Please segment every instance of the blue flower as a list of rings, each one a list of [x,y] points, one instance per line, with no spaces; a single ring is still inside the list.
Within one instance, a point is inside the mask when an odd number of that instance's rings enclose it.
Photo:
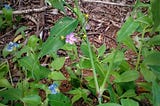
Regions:
[[[51,94],[57,94],[59,92],[58,85],[55,83],[53,84],[48,87],[51,92]]]
[[[7,46],[6,50],[10,52],[14,50],[19,47],[19,44],[15,42],[9,42],[9,44]]]
[[[8,4],[4,4],[4,8],[8,10],[11,9],[10,5]]]

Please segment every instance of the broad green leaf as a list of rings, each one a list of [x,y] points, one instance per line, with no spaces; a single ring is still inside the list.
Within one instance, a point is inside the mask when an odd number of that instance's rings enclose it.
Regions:
[[[87,89],[83,89],[79,88],[78,89],[72,90],[68,92],[68,93],[73,95],[72,102],[72,104],[77,101],[81,98],[84,98],[82,99],[87,100],[87,95],[88,97],[89,91]]]
[[[135,46],[135,45],[132,39],[128,36],[125,37],[127,38],[123,40],[123,42],[127,47],[136,52],[137,52]]]
[[[160,18],[159,20],[160,14],[160,1],[158,0],[151,0],[151,8],[153,23],[154,21],[153,32],[160,24]]]
[[[52,6],[64,12],[65,12],[63,0],[49,0]]]
[[[25,96],[25,97],[21,99],[24,103],[30,105],[39,106],[40,103],[41,105],[41,97],[38,95],[27,95],[29,96]]]
[[[42,46],[42,48],[40,53],[40,57],[41,57],[52,52],[55,52],[62,47],[65,43],[60,37],[54,38],[50,37],[49,36],[47,40]]]
[[[122,51],[118,51],[115,58],[114,63],[121,62],[124,60],[125,60],[124,55]],[[115,51],[114,52],[107,54],[106,58],[103,60],[101,61],[105,63],[110,62],[112,61]]]
[[[42,78],[46,78],[48,75],[50,71],[50,70],[42,66],[40,66],[40,64],[35,60],[31,57],[29,56],[25,56],[27,57],[24,57],[19,60],[18,61],[21,67],[25,67],[25,69],[29,71],[31,75],[31,77],[32,77],[38,80]]]
[[[151,46],[160,45],[160,35],[157,35],[155,36],[150,39],[149,40],[147,44]]]
[[[135,101],[131,99],[121,99],[121,102],[122,106],[139,106],[138,102]]]
[[[9,88],[6,90],[0,91],[0,96],[6,98],[4,99],[13,100],[19,100],[22,96],[22,91],[20,89],[14,88]]]
[[[98,49],[98,56],[103,56],[104,52],[105,54],[106,49],[106,45],[104,44],[99,48]]]
[[[152,21],[151,17],[145,15],[143,13],[142,16],[135,20],[143,24],[145,24],[145,26],[148,25],[146,26],[151,26],[152,25]]]
[[[57,23],[56,21],[56,24],[52,27],[50,32],[50,36],[54,37],[55,36],[64,36],[68,34],[69,34],[75,30],[78,24],[78,23],[77,19],[74,19],[70,17],[65,17],[61,18],[60,21],[59,19]]]
[[[52,68],[55,70],[60,70],[63,66],[65,62],[65,57],[58,57],[60,58],[56,58],[51,64]]]
[[[69,17],[65,17],[61,19],[60,19],[51,30],[50,33],[50,35],[44,43],[43,43],[41,51],[39,57],[41,57],[52,52],[55,52],[62,47],[65,43],[65,42],[62,38],[61,40],[61,36],[65,36],[64,37],[68,34],[74,31],[76,28],[78,24],[78,21],[75,19],[73,19]]]
[[[81,49],[83,55],[88,58],[91,56],[89,56],[88,45],[86,44],[81,44],[80,50]],[[96,60],[97,58],[97,56],[92,47],[91,47],[93,59]]]
[[[80,62],[80,67],[83,69],[87,69],[91,68],[91,63],[89,59],[81,59]]]
[[[103,103],[105,104],[96,105],[99,106],[122,106],[120,104],[112,103]]]
[[[1,79],[0,80],[0,87],[12,88],[12,87],[8,80],[4,78],[3,78]]]
[[[48,78],[52,79],[53,80],[66,80],[66,79],[62,73],[60,72],[55,71],[51,72],[48,76]]]
[[[48,97],[48,102],[50,106],[71,106],[71,103],[69,98],[63,94],[61,93],[57,93],[59,94],[50,94]]]
[[[39,40],[39,38],[35,35],[33,35],[29,38],[28,43],[27,45],[32,48],[36,48],[37,47],[37,43]]]
[[[123,25],[121,29],[118,31],[117,36],[118,34],[117,38],[118,42],[123,42],[126,38],[127,40],[127,36],[130,36],[132,33],[136,31],[136,30],[139,26],[139,24],[130,17],[129,17]]]
[[[115,82],[126,82],[135,81],[137,78],[138,80],[139,74],[137,71],[126,71],[124,72],[119,76],[118,76],[115,78]]]
[[[151,82],[157,79],[156,78],[156,77],[153,72],[149,70],[146,66],[141,65],[141,70],[140,70],[144,78],[147,82]]]
[[[152,70],[160,72],[160,52],[154,52],[152,53],[146,57],[145,56],[144,63],[144,64],[148,65]]]
[[[38,75],[40,70],[38,62],[31,57],[29,56],[25,56],[27,57],[24,57],[19,60],[18,61],[21,67],[25,67],[25,69],[31,72],[31,75],[34,79],[35,77],[39,79],[39,76]]]
[[[152,86],[153,100],[153,105],[156,106],[160,106],[160,84],[155,81],[151,84],[154,84]]]
[[[131,89],[129,90],[128,90],[121,96],[119,97],[122,98],[127,97],[127,98],[131,97],[135,97],[136,95],[135,90]]]

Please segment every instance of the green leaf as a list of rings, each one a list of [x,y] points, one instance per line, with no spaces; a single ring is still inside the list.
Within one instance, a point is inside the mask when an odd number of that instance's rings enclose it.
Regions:
[[[131,97],[135,97],[136,95],[135,90],[131,89],[129,90],[128,90],[121,96],[119,97],[122,98],[127,97],[127,98]]]
[[[38,62],[33,59],[33,58],[29,56],[25,56],[27,57],[24,57],[19,60],[18,61],[21,67],[25,67],[27,70],[31,72],[33,78],[35,78],[35,77],[39,79],[38,72],[40,70],[39,67]]]
[[[160,35],[157,35],[155,36],[150,39],[149,40],[147,44],[151,46],[160,45]]]
[[[98,56],[103,56],[104,52],[105,54],[106,49],[106,45],[104,44],[99,48],[98,49]]]
[[[124,60],[125,60],[124,55],[122,51],[117,51],[116,57],[115,58],[114,63],[121,62]],[[105,63],[110,62],[112,61],[115,51],[114,52],[107,54],[106,58],[103,60],[101,61]]]
[[[17,29],[19,30],[16,30],[15,35],[15,36],[21,33],[23,37],[25,35],[24,31],[28,29],[27,28],[26,26],[23,26]]]
[[[64,40],[61,39],[61,36],[65,36],[64,37],[68,34],[74,31],[78,24],[78,21],[75,19],[73,19],[69,17],[63,17],[65,18],[60,19],[51,30],[50,33],[50,35],[45,42],[46,43],[43,43],[41,51],[39,57],[41,57],[52,52],[55,52],[59,49],[65,44]]]
[[[0,91],[0,96],[6,98],[4,99],[13,100],[19,100],[22,96],[22,91],[20,89],[14,88],[9,88],[6,90]]]
[[[53,71],[54,72],[50,72],[52,73],[48,75],[48,79],[49,78],[53,80],[66,80],[66,79],[62,73],[61,72]]]
[[[121,99],[121,102],[122,106],[139,106],[138,102],[135,101],[131,99]]]
[[[141,66],[141,70],[140,70],[144,78],[147,82],[151,82],[157,79],[156,78],[156,77],[153,72],[149,70],[146,66],[142,65]]]
[[[89,59],[81,59],[80,62],[80,67],[83,69],[87,69],[91,68],[91,63]]]
[[[72,90],[67,93],[74,95],[72,99],[72,104],[77,101],[81,98],[84,98],[82,99],[87,100],[87,95],[88,97],[89,91],[87,89],[83,89],[79,88],[78,89]]]
[[[18,61],[21,67],[25,67],[25,69],[29,71],[31,73],[31,77],[32,77],[38,80],[42,78],[46,78],[48,75],[50,71],[50,70],[44,67],[40,66],[40,65],[36,60],[29,56],[25,56],[27,57],[24,57],[19,60]]]
[[[159,65],[160,61],[160,52],[154,52],[150,54],[146,57],[145,56],[144,63],[144,64],[148,65],[152,70],[160,72],[160,63]]]
[[[155,81],[151,84],[154,84],[152,86],[153,100],[153,105],[156,106],[160,106],[160,94],[159,96],[160,92],[160,85]]]
[[[135,81],[137,78],[138,80],[139,74],[137,71],[126,71],[124,72],[119,76],[116,76],[115,78],[115,82],[126,82]]]
[[[39,40],[39,38],[35,35],[33,35],[29,38],[28,43],[27,45],[32,48],[36,48],[37,47],[37,43]]]
[[[60,70],[63,66],[65,62],[65,57],[58,57],[60,58],[56,58],[51,64],[52,68],[55,70]]]
[[[126,37],[123,41],[123,42],[127,47],[136,52],[137,52],[136,47],[135,49],[135,45],[132,39],[128,36],[126,36]]]
[[[64,12],[65,12],[63,0],[49,0],[52,6]]]
[[[9,70],[9,66],[8,66],[7,62],[2,62],[0,65],[0,78],[2,78],[7,74]]]
[[[12,87],[8,80],[4,78],[3,78],[1,79],[0,80],[0,87],[12,88]]]
[[[8,106],[6,105],[5,105],[1,103],[0,102],[0,106]]]
[[[29,96],[25,96],[25,97],[21,99],[25,104],[37,106],[40,104],[41,104],[41,97],[38,95],[27,95]]]
[[[122,27],[118,32],[117,35],[118,35],[117,38],[118,42],[123,42],[126,38],[127,40],[127,36],[130,36],[133,32],[137,31],[136,30],[139,26],[139,24],[130,17],[126,20],[126,21]]]
[[[99,106],[122,106],[120,104],[112,103],[103,103],[105,104],[96,105]]]
[[[160,13],[160,1],[158,0],[151,0],[151,8],[153,23],[154,21],[153,32],[160,24],[160,19],[159,21]]]
[[[63,94],[61,93],[57,93],[59,94],[50,94],[48,97],[49,101],[48,102],[50,106],[71,106],[71,103],[69,98]]]

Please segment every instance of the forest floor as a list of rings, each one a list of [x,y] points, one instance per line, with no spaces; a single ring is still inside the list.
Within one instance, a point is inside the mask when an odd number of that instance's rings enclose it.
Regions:
[[[90,42],[96,46],[96,47],[100,47],[102,44],[106,44],[107,50],[109,50],[116,47],[116,34],[117,32],[130,14],[132,10],[132,6],[135,2],[136,1],[132,0],[116,2],[115,1],[109,2],[106,0],[102,0],[98,2],[97,1],[99,0],[80,0],[80,6],[83,12],[83,13],[88,14],[87,34],[89,37]],[[27,30],[25,30],[25,33],[27,37],[31,35],[35,34],[39,37],[45,40],[49,35],[50,28],[54,25],[56,21],[62,17],[63,17],[63,13],[53,8],[48,8],[43,11],[34,12],[34,11],[23,14],[21,11],[29,9],[33,9],[45,7],[46,5],[43,0],[28,0],[13,2],[15,0],[10,0],[10,2],[8,2],[15,12],[19,10],[20,14],[16,14],[16,12],[13,16],[13,21],[17,16],[21,16],[22,20],[18,23],[16,23],[10,28],[6,28],[4,31],[0,32],[0,50],[2,53],[2,49],[10,42],[13,41],[16,37],[14,35],[17,29],[22,26],[27,26]],[[11,66],[10,65],[11,72],[13,79],[13,81],[17,81],[18,75],[19,77],[18,73],[14,68],[14,66],[10,60],[11,57],[7,57],[10,62]],[[63,93],[67,91],[71,88],[67,81],[64,81],[61,86],[60,89]],[[134,58],[134,53],[130,51],[125,52],[126,58],[132,65],[133,56]],[[88,106],[81,100],[80,100],[73,105],[75,106]],[[72,16],[74,16],[73,15],[68,9],[67,15]],[[71,0],[68,0],[68,3],[72,5],[72,4]],[[19,43],[25,41],[20,39],[21,40],[17,41]],[[95,105],[97,102],[97,100],[95,100]],[[92,97],[90,97],[94,99],[96,98]],[[3,58],[2,55],[0,58]],[[146,1],[148,0],[144,0],[142,1]],[[91,73],[87,73],[85,74],[89,74]]]

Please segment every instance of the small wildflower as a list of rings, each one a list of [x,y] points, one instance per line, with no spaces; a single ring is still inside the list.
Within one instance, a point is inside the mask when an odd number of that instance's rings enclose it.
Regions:
[[[48,87],[51,92],[51,94],[57,94],[59,92],[58,85],[55,83],[53,84]]]
[[[8,10],[11,9],[10,5],[8,4],[4,4],[4,8]]]
[[[75,36],[74,38],[74,33],[71,33],[67,35],[66,38],[66,43],[73,44],[76,42],[77,42],[77,38]]]
[[[7,46],[6,50],[10,52],[14,50],[19,47],[19,44],[15,42],[9,42],[9,44]]]

